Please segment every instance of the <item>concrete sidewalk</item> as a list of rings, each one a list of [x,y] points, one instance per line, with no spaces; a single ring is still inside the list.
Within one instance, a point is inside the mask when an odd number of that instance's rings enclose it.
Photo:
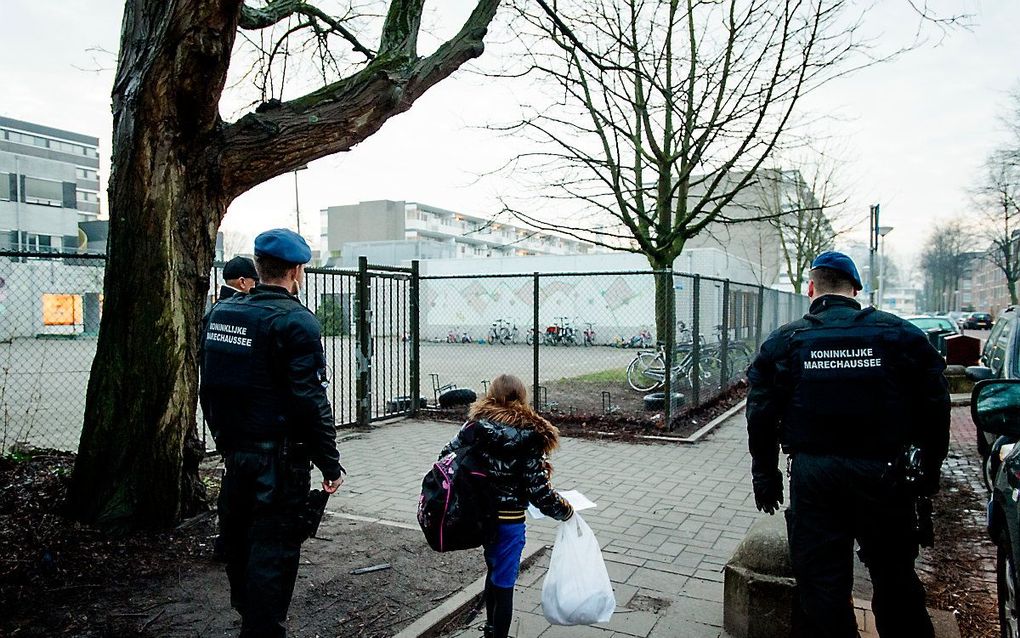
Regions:
[[[738,413],[696,445],[601,442],[564,438],[561,450],[553,456],[554,482],[559,489],[579,489],[599,505],[583,514],[601,542],[621,609],[608,628],[550,628],[539,615],[521,614],[519,636],[554,637],[566,633],[572,636],[626,635],[631,636],[720,636],[722,623],[722,567],[757,515],[751,494],[744,417]],[[407,422],[386,426],[340,445],[350,477],[340,496],[331,499],[331,508],[339,512],[413,524],[421,478],[443,445],[455,434],[458,425],[427,422]],[[523,611],[533,611],[540,602],[533,588],[540,588],[544,562],[526,573],[517,605]],[[529,521],[529,538],[553,543],[556,521]]]
[[[742,412],[728,419],[696,445],[603,442],[566,438],[552,460],[557,489],[578,489],[599,505],[583,513],[600,542],[617,598],[618,611],[606,627],[551,627],[541,615],[541,586],[548,562],[548,554],[523,573],[514,599],[517,610],[511,634],[521,638],[593,637],[688,638],[723,638],[723,567],[757,516],[750,485],[750,458],[746,448],[746,422]],[[416,526],[415,514],[421,479],[442,446],[454,436],[459,425],[409,421],[385,426],[340,444],[344,463],[351,473],[347,483],[329,505],[337,514],[370,517]],[[552,545],[558,523],[547,519],[528,522],[528,538]],[[869,584],[858,573],[858,595],[867,594]],[[459,635],[472,637],[480,635],[474,626]]]

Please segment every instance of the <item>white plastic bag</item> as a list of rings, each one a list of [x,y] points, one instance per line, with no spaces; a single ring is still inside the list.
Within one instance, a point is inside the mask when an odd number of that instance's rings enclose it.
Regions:
[[[555,625],[586,625],[609,622],[616,607],[615,597],[599,544],[591,529],[579,514],[575,513],[571,519],[560,524],[551,557],[549,569],[544,581],[542,592],[542,604],[544,616],[549,623]]]

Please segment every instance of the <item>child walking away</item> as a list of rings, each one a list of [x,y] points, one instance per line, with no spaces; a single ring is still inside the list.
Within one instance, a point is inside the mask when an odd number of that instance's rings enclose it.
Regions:
[[[440,458],[463,445],[462,438],[471,438],[473,449],[484,462],[488,476],[489,493],[497,516],[497,524],[491,538],[483,544],[487,575],[484,595],[486,610],[485,638],[507,638],[511,623],[514,586],[517,580],[522,552],[525,545],[525,511],[529,503],[533,504],[545,515],[561,521],[568,520],[573,514],[572,507],[550,485],[551,468],[545,457],[559,446],[558,429],[536,412],[529,404],[525,384],[513,375],[500,375],[490,384],[487,394],[471,406],[468,421],[455,438],[444,450]]]

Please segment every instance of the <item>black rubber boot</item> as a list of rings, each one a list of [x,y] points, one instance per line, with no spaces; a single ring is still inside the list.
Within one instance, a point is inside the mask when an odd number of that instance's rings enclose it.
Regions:
[[[490,593],[494,601],[492,617],[492,625],[493,633],[491,634],[493,638],[507,638],[509,633],[513,610],[513,601],[514,587],[504,588],[493,586],[490,586]]]

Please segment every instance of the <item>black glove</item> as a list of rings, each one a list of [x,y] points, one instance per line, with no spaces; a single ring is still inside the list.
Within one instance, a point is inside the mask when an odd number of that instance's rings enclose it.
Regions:
[[[771,472],[754,474],[752,478],[753,490],[757,509],[770,515],[774,514],[783,502],[783,486],[781,473],[778,469]]]

